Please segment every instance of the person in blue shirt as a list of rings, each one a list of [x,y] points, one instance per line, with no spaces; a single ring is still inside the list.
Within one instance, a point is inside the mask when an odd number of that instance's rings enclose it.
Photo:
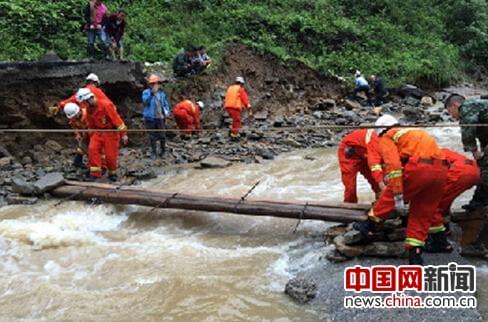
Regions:
[[[353,93],[353,97],[357,100],[357,95],[359,92],[363,92],[366,94],[367,98],[368,105],[371,105],[371,99],[369,91],[370,91],[370,87],[368,82],[367,81],[362,75],[360,71],[356,71],[355,78],[355,88]]]
[[[166,95],[162,89],[161,90],[162,79],[159,75],[153,74],[148,77],[147,81],[150,88],[145,89],[142,94],[143,108],[144,108],[143,113],[144,121],[146,129],[157,130],[164,130],[162,131],[149,132],[150,143],[152,151],[152,157],[154,160],[158,156],[163,159],[165,152],[166,138],[165,131],[165,122],[170,113],[170,106]],[[160,142],[160,151],[158,155],[157,151],[157,143]]]

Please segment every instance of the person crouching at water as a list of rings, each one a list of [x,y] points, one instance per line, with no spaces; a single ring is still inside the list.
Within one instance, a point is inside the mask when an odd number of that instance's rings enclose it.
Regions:
[[[149,132],[150,143],[152,152],[152,158],[156,159],[159,154],[160,159],[164,157],[166,141],[165,126],[166,119],[170,113],[170,106],[166,95],[162,89],[161,90],[162,79],[159,75],[153,74],[148,77],[147,81],[149,88],[145,89],[142,94],[143,108],[144,108],[143,112],[145,127],[149,130],[157,130]],[[160,144],[160,150],[158,155],[157,145],[158,141]]]

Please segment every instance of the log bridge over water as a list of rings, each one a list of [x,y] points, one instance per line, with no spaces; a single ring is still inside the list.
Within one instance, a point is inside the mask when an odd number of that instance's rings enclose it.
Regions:
[[[184,194],[134,186],[118,186],[109,184],[81,182],[65,180],[63,184],[49,191],[54,197],[61,198],[60,203],[67,200],[82,200],[86,201],[97,200],[107,203],[145,206],[152,207],[151,211],[158,209],[179,209],[210,212],[220,212],[241,215],[266,216],[304,220],[317,220],[342,223],[367,220],[368,205],[340,203],[327,203],[295,201],[247,200],[254,187],[243,196],[239,198],[217,197]],[[488,246],[488,225],[487,214],[482,211],[468,213],[458,212],[453,213],[451,220],[461,226],[463,232],[461,244],[468,244],[476,241]]]
[[[65,181],[65,184],[54,189],[49,192],[55,197],[71,200],[99,200],[106,203],[121,204],[130,204],[153,207],[153,209],[162,208],[180,209],[211,212],[221,212],[242,215],[267,216],[308,220],[317,220],[347,223],[366,219],[367,206],[361,205],[340,203],[336,204],[311,202],[276,201],[247,199],[247,194],[239,198],[215,197],[191,195],[133,186],[119,186],[107,184],[70,181]]]

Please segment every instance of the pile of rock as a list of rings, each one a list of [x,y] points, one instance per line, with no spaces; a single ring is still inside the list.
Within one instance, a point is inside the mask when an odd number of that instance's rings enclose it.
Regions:
[[[403,257],[406,255],[404,245],[405,233],[405,229],[400,218],[396,218],[387,220],[380,226],[373,236],[365,240],[359,231],[354,230],[351,225],[339,225],[331,227],[325,232],[325,239],[326,243],[331,245],[325,258],[333,262],[340,262],[360,256],[383,257]]]

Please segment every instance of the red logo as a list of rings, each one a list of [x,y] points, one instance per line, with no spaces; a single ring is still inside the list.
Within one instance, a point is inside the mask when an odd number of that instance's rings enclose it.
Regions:
[[[423,270],[421,266],[392,266],[386,265],[382,266],[365,267],[359,266],[349,267],[345,269],[344,287],[346,291],[353,291],[357,293],[365,291],[376,293],[381,293],[402,292],[405,290],[416,290],[421,293],[423,289]]]

